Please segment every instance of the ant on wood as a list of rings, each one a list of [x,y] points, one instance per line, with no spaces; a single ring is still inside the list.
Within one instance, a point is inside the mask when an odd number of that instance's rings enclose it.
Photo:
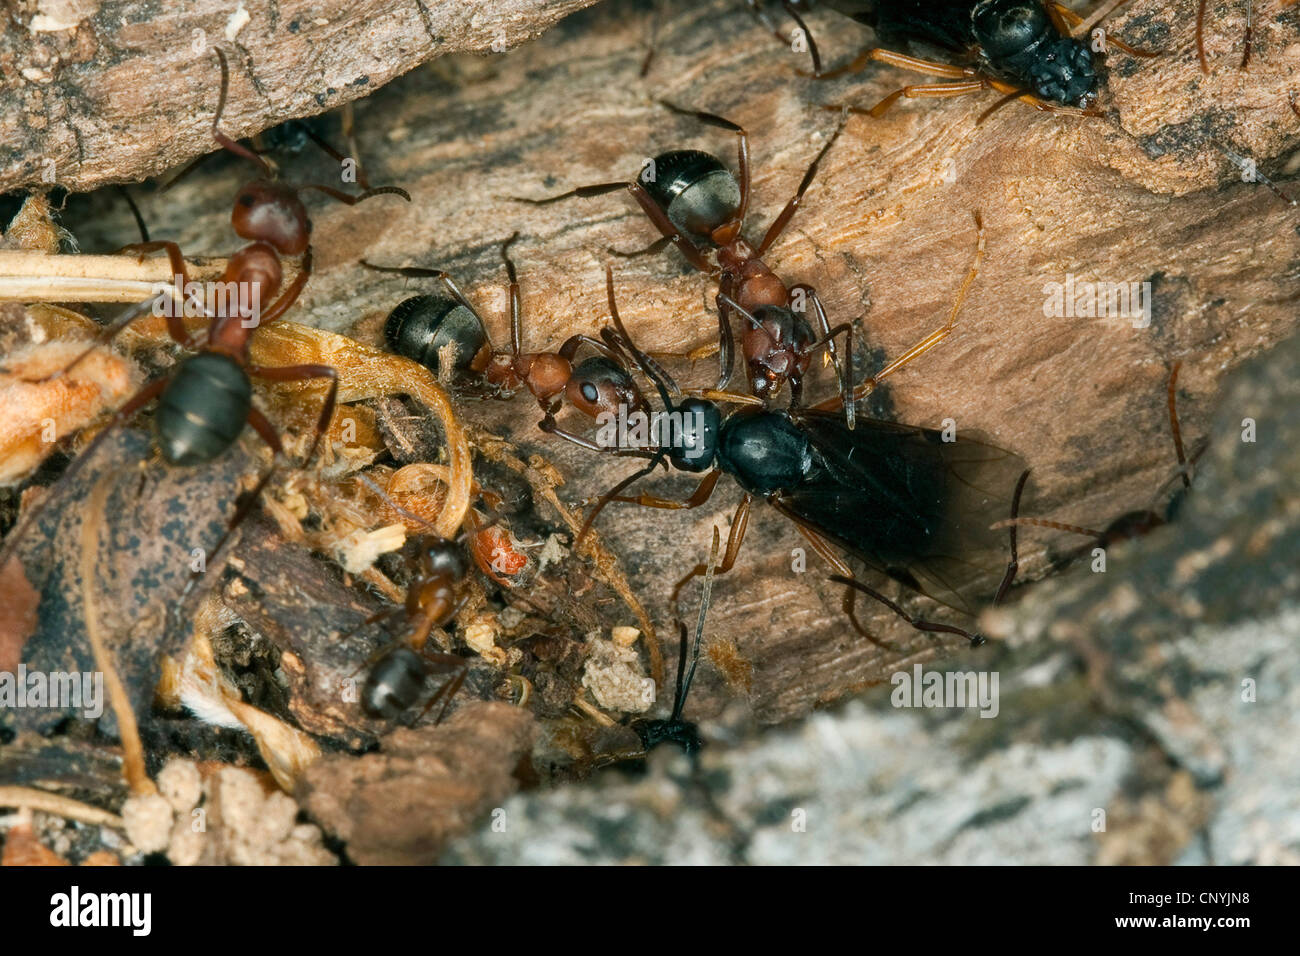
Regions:
[[[349,205],[378,194],[409,195],[395,187],[382,187],[354,197],[322,184],[295,188],[270,178],[270,168],[261,158],[224,134],[219,127],[229,85],[229,69],[223,51],[216,49],[221,71],[221,88],[211,133],[219,146],[254,163],[265,176],[243,186],[237,194],[231,218],[234,232],[249,243],[230,257],[221,281],[223,289],[237,292],[215,297],[204,337],[190,336],[184,318],[186,300],[190,293],[184,256],[176,242],[156,241],[126,247],[126,251],[167,253],[175,276],[175,300],[163,303],[168,333],[181,348],[198,350],[166,375],[153,379],[127,401],[66,471],[62,480],[70,479],[111,432],[152,401],[159,400],[154,427],[159,452],[170,465],[190,466],[215,461],[251,425],[280,461],[284,456],[283,444],[270,422],[253,404],[251,377],[280,382],[327,378],[330,383],[306,462],[313,458],[333,413],[338,381],[335,369],[322,364],[269,367],[250,364],[249,343],[255,328],[279,319],[299,296],[311,273],[310,221],[299,194],[300,189],[316,189]],[[108,344],[132,322],[154,310],[160,301],[154,298],[131,308],[58,375],[65,374],[98,347]],[[250,510],[275,471],[274,463],[236,510],[215,554]],[[11,556],[22,533],[41,507],[38,503],[0,549],[0,564]],[[296,278],[285,288],[281,256],[301,256]]]
[[[964,436],[952,441],[936,430],[865,419],[853,430],[834,412],[810,408],[771,411],[749,396],[718,396],[746,406],[724,417],[716,401],[690,396],[674,404],[671,394],[682,394],[668,374],[648,361],[623,326],[614,298],[612,272],[607,266],[607,286],[616,337],[641,372],[654,384],[666,410],[698,424],[675,435],[646,466],[622,480],[598,499],[586,518],[584,532],[611,501],[665,509],[692,509],[707,503],[723,473],[731,475],[743,489],[718,574],[732,569],[743,542],[754,497],[762,497],[793,521],[817,552],[845,579],[855,575],[835,550],[837,546],[908,587],[968,614],[990,568],[982,559],[1002,548],[989,536],[990,526],[981,516],[1008,513],[1004,490],[1020,472],[1010,511],[1015,518],[1026,473],[1018,455]],[[708,472],[688,498],[679,500],[623,492],[666,461],[682,471]],[[920,631],[957,634],[978,645],[983,639],[970,630],[910,615],[875,591],[860,586]],[[867,634],[854,613],[854,588],[845,591],[844,608],[859,633]],[[674,586],[673,605],[685,584],[708,570],[699,563]],[[1009,565],[997,593],[1002,594],[1014,569]]]
[[[891,93],[870,109],[852,107],[849,111],[879,117],[901,98],[931,98],[961,96],[993,89],[1004,97],[980,117],[981,122],[1004,104],[1017,99],[1042,110],[1083,115],[1101,115],[1095,106],[1099,95],[1100,73],[1090,39],[1074,37],[1071,32],[1086,20],[1056,0],[907,0],[903,2],[876,2],[872,0],[840,0],[831,6],[854,20],[872,27],[885,42],[899,45],[915,39],[962,55],[975,64],[963,66],[927,60],[882,47],[868,48],[847,65],[823,73],[814,58],[814,77],[828,79],[859,71],[874,61],[933,76],[942,82],[910,85]],[[1104,41],[1134,57],[1156,56],[1108,35]]]
[[[719,371],[716,392],[727,389],[733,374],[735,346],[730,317],[734,310],[747,319],[740,339],[752,393],[766,401],[774,398],[788,381],[794,403],[798,402],[802,379],[813,353],[827,348],[841,383],[846,416],[852,428],[854,409],[847,396],[851,390],[851,323],[832,328],[814,287],[804,284],[787,286],[764,261],[764,257],[787,228],[824,159],[842,131],[842,120],[812,161],[793,196],[754,247],[743,236],[751,190],[749,134],[744,127],[712,113],[685,109],[664,101],[665,108],[705,124],[737,134],[737,176],[714,155],[695,149],[675,149],[655,155],[634,180],[582,186],[548,198],[516,200],[539,206],[574,198],[589,198],[627,189],[659,232],[662,238],[633,256],[657,251],[672,243],[694,268],[718,281]],[[834,337],[845,333],[849,371],[842,369]],[[802,314],[810,304],[817,319],[819,340]],[[711,262],[696,240],[704,240],[715,246],[715,262]]]

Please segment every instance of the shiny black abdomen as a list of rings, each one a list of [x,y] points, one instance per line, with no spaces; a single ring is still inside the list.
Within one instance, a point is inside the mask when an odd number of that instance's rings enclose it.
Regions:
[[[185,466],[212,461],[229,447],[239,437],[247,420],[252,401],[251,383],[245,370],[231,358],[214,352],[202,352],[183,361],[161,396],[154,422],[160,451],[168,463]]]
[[[660,154],[653,159],[653,166],[645,168],[639,178],[640,183],[678,229],[691,234],[707,236],[715,228],[729,221],[739,209],[740,197],[739,187],[731,173],[720,160],[708,153],[697,150],[675,150]]]
[[[439,355],[448,344],[455,347],[455,371],[466,371],[488,342],[487,335],[478,316],[459,301],[449,296],[425,295],[414,296],[404,300],[392,310],[385,324],[385,339],[390,351],[417,362],[437,374],[439,370]]]

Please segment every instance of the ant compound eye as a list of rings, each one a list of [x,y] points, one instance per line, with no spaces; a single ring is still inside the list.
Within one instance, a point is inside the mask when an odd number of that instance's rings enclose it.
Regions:
[[[596,386],[590,382],[582,383],[581,390],[583,398],[592,403],[596,402],[599,396],[599,392]]]

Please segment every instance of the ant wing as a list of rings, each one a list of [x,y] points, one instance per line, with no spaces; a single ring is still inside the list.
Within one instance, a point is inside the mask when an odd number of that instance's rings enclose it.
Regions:
[[[837,412],[800,411],[795,418],[809,439],[814,462],[805,482],[776,496],[774,504],[791,518],[810,527],[870,565],[911,588],[967,614],[993,594],[1009,560],[1007,531],[990,531],[990,524],[1010,516],[1012,494],[1025,462],[1014,453],[966,436],[947,442],[940,431],[862,418],[851,432]]]
[[[879,43],[888,46],[901,46],[910,41],[918,41],[958,53],[965,53],[972,46],[971,0],[885,0],[881,2],[867,2],[860,0],[832,0],[831,7],[839,9],[850,17],[875,29]]]

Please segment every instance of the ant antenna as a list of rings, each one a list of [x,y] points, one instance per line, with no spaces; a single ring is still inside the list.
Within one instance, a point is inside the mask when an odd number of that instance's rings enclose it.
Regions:
[[[213,118],[212,131],[215,140],[225,149],[254,163],[268,179],[274,179],[274,172],[265,159],[229,137],[220,130],[219,123],[226,105],[229,85],[229,67],[224,51],[219,47],[214,47],[214,52],[219,60],[221,76],[221,82],[217,110]]]
[[[677,686],[673,709],[670,720],[675,721],[679,720],[697,668],[706,618],[710,602],[715,569],[717,563],[720,539],[718,528],[714,525],[711,549],[703,584],[700,609],[698,615],[690,668],[682,678],[685,667],[687,633],[685,622],[679,621],[680,639]]]
[[[674,406],[669,394],[669,388],[661,376],[655,370],[655,364],[635,345],[623,324],[617,308],[612,275],[612,269],[607,263],[605,268],[608,302],[612,320],[628,352],[641,371],[652,381],[659,393],[666,409],[671,410]]]

